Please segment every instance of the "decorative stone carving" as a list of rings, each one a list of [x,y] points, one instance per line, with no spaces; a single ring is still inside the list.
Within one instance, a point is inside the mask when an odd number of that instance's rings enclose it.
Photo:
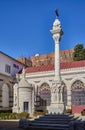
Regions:
[[[63,88],[60,72],[60,58],[59,51],[60,51],[59,47],[59,43],[61,39],[61,35],[64,33],[62,33],[61,24],[58,18],[58,10],[56,10],[56,16],[57,16],[53,24],[53,28],[52,28],[51,32],[53,36],[53,38],[55,45],[55,75],[52,87],[51,94],[51,105],[49,109],[49,114],[50,112],[55,113],[63,113],[64,109],[64,103],[63,105],[62,94]]]
[[[15,93],[15,97],[14,106],[17,106],[17,95]]]
[[[60,40],[60,34],[54,34],[53,36],[54,42],[55,40],[58,44]]]
[[[62,102],[62,93],[64,85],[61,81],[60,83],[53,83],[53,85],[51,89],[52,94],[53,98],[53,100],[58,102]]]
[[[84,85],[81,81],[77,80],[77,81],[73,83],[72,88],[72,90],[77,89],[82,89],[80,88],[84,89]]]

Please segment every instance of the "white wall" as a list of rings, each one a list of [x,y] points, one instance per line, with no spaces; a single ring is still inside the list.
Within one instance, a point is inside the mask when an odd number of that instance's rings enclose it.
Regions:
[[[21,70],[23,67],[22,63],[21,65],[18,61],[16,61],[9,57],[1,53],[0,54],[0,73],[10,76],[12,76],[18,72],[19,72],[19,70]],[[6,64],[10,66],[11,66],[11,73],[10,74],[6,72],[5,71],[5,66]],[[16,68],[12,65],[15,64],[19,66],[19,69],[17,68]]]
[[[22,87],[24,88],[19,88],[19,105],[20,109],[19,112],[23,112],[23,103],[25,102],[29,102],[29,104],[28,113],[32,113],[32,99],[33,101],[32,96],[32,90],[30,88],[26,88]]]
[[[2,107],[4,107],[9,108],[9,88],[7,84],[4,84],[2,87]]]

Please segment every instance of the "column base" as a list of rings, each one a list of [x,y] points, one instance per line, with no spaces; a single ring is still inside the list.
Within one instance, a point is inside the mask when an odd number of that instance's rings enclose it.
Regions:
[[[60,114],[64,113],[65,110],[64,103],[51,103],[51,104],[48,109],[48,113],[51,114],[49,113],[56,114]]]

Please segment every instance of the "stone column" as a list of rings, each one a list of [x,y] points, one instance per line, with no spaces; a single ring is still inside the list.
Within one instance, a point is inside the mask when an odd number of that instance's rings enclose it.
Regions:
[[[71,101],[71,96],[72,92],[71,89],[68,89],[67,92],[67,110],[68,108],[71,109],[72,102]]]
[[[61,79],[60,70],[60,43],[61,37],[63,34],[62,27],[61,29],[61,24],[58,18],[58,12],[56,12],[57,16],[56,14],[56,18],[53,24],[53,26],[52,30],[50,30],[52,34],[55,45],[55,75],[52,87],[51,90],[52,88],[51,95],[51,106],[50,106],[48,111],[52,113],[63,113],[64,111],[64,106],[63,102],[62,97],[63,84],[61,83],[63,83]]]
[[[55,30],[51,30],[52,33],[54,33],[53,36],[53,37],[55,44],[55,79],[54,80],[59,82],[60,80],[60,58],[59,49],[60,47],[59,42],[60,36],[60,32],[56,32],[58,33],[54,32],[56,33],[52,32]]]

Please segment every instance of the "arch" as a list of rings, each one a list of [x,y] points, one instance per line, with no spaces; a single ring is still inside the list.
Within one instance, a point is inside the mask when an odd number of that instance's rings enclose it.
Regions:
[[[39,84],[38,82],[38,86],[40,86],[45,83],[49,85],[50,89],[52,85],[52,84],[53,83],[48,80],[42,80],[42,82],[41,80]]]
[[[65,86],[67,86],[68,82],[67,80],[63,79],[62,80]]]
[[[81,80],[77,80],[72,84],[71,89],[72,87],[72,105],[73,113],[80,113],[85,107],[85,88],[84,84]],[[76,108],[76,112],[75,110]]]
[[[39,102],[38,110],[46,110],[48,105],[49,106],[50,106],[51,100],[51,89],[48,83],[44,82],[40,85],[42,86],[39,86],[38,91],[38,97],[39,95],[38,104]]]
[[[50,90],[50,87],[48,83],[45,82],[41,84],[40,89],[49,88]]]
[[[79,80],[77,80],[72,84],[72,88],[71,86],[72,90],[79,89],[85,89],[83,82]]]
[[[76,77],[72,79],[70,83],[70,88],[72,88],[73,83],[79,80],[80,81],[85,85],[85,79],[80,77]]]
[[[2,89],[2,107],[7,108],[9,107],[9,88],[8,84],[3,84]]]

